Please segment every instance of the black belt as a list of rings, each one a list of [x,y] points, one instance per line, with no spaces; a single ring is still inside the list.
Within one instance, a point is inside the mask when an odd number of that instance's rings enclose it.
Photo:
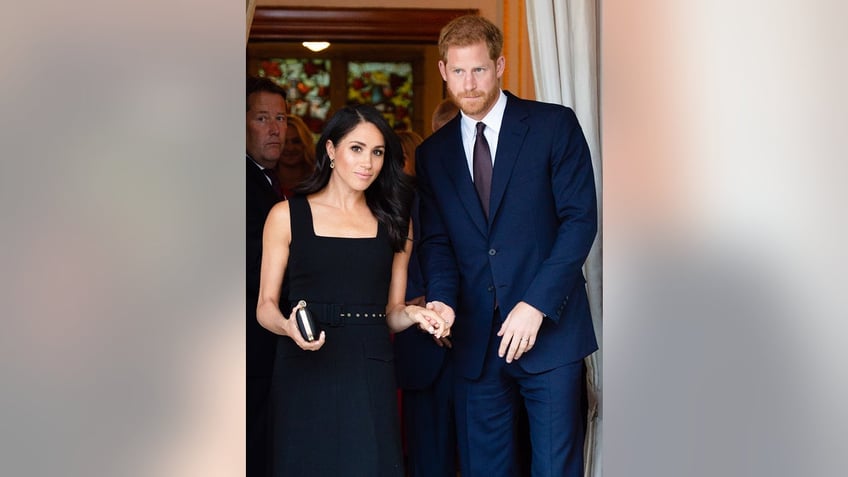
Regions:
[[[317,303],[307,302],[307,309],[309,309],[318,322],[332,326],[341,326],[346,324],[355,325],[369,325],[385,323],[386,315],[386,306],[378,304],[356,304],[352,305],[344,304],[337,304]]]

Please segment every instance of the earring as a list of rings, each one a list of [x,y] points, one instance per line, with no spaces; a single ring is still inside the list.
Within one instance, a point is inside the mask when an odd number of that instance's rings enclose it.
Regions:
[[[332,159],[331,157],[329,166],[332,170],[333,169],[335,165],[333,157]]]

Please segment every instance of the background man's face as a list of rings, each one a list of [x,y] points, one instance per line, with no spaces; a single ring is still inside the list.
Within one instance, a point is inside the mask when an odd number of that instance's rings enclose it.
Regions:
[[[286,114],[286,104],[284,98],[280,95],[263,91],[252,93],[248,98],[246,140],[247,154],[263,167],[270,168],[275,167],[282,151],[287,127]]]

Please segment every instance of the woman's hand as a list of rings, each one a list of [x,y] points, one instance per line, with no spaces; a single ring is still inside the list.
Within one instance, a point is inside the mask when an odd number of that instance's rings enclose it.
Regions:
[[[325,331],[321,331],[317,340],[310,342],[307,341],[303,338],[297,325],[296,316],[297,311],[300,309],[300,305],[293,308],[288,319],[281,316],[281,326],[283,329],[285,334],[291,338],[301,349],[309,351],[316,351],[322,347],[325,341]]]

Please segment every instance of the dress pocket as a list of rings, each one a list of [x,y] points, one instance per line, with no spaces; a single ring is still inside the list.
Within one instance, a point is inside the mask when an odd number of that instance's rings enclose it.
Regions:
[[[387,337],[369,337],[363,340],[363,356],[368,359],[385,362],[394,362],[394,353],[390,339]]]

